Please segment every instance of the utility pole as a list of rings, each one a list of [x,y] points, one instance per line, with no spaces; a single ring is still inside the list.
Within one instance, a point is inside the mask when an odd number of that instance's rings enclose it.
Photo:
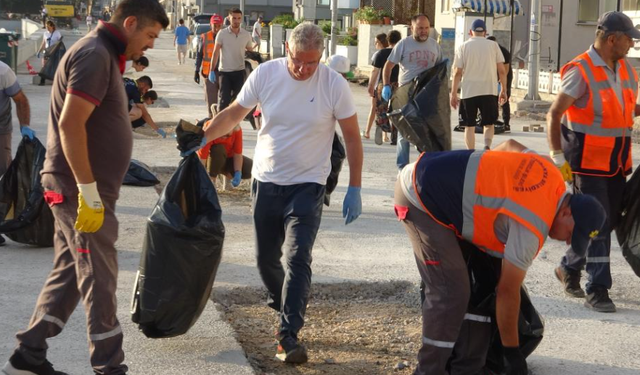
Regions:
[[[330,52],[329,56],[334,55],[336,51],[337,37],[336,33],[337,31],[337,24],[338,4],[338,0],[331,0],[331,29],[330,48]]]
[[[531,20],[530,29],[529,52],[528,63],[529,83],[528,92],[524,100],[540,100],[540,97],[538,93],[539,69],[540,55],[540,44],[541,38],[540,29],[541,5],[541,0],[531,0]]]
[[[245,15],[245,0],[239,0],[239,8],[242,13],[243,18],[241,24],[241,28],[244,23]]]

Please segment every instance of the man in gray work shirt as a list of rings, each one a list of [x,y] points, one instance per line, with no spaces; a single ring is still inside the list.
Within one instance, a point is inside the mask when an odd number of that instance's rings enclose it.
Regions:
[[[393,92],[390,82],[391,72],[395,65],[400,64],[399,87],[404,89],[396,90],[391,106],[391,110],[400,109],[409,102],[409,83],[423,72],[437,64],[442,58],[440,47],[434,39],[429,38],[430,24],[429,18],[423,14],[419,14],[411,18],[411,29],[412,35],[401,40],[393,49],[383,69],[383,86],[382,96],[384,100],[390,100]],[[409,143],[399,132],[397,146],[397,166],[399,170],[409,163]]]

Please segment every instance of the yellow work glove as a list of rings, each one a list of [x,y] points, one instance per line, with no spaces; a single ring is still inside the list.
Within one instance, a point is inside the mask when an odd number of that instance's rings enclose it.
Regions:
[[[564,181],[568,182],[572,182],[573,180],[572,174],[572,170],[569,164],[566,160],[562,151],[563,150],[557,150],[552,152],[551,150],[550,155],[554,163],[559,169],[563,177]]]
[[[79,201],[78,214],[74,228],[80,232],[93,233],[99,230],[103,224],[104,218],[104,207],[97,189],[96,181],[88,184],[77,184],[79,190],[78,199]]]

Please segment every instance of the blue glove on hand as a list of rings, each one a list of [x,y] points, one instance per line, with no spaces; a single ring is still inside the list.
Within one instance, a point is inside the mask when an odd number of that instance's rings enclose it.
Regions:
[[[208,77],[208,79],[211,83],[215,83],[216,82],[216,78],[215,74],[213,70],[210,70]]]
[[[203,137],[201,142],[200,145],[193,148],[184,152],[181,152],[180,155],[182,157],[187,157],[189,156],[200,149],[204,147],[207,143],[206,137]]]
[[[390,85],[385,85],[382,90],[382,96],[383,100],[388,101],[391,99],[392,94],[392,90]]]
[[[239,185],[241,181],[241,175],[242,175],[241,171],[235,171],[234,176],[231,183],[232,186],[235,187],[239,186]]]
[[[157,133],[160,135],[164,138],[166,138],[166,131],[162,130],[164,129],[159,129],[158,128]]]
[[[357,187],[349,186],[343,204],[343,218],[346,218],[345,225],[350,223],[357,219],[360,215],[362,211],[362,205],[360,192],[361,188]]]
[[[36,56],[38,58],[40,58],[41,54],[41,52],[38,52]]]
[[[21,126],[20,128],[21,134],[23,137],[27,137],[29,138],[32,142],[35,136],[35,131],[34,131],[28,126]]]

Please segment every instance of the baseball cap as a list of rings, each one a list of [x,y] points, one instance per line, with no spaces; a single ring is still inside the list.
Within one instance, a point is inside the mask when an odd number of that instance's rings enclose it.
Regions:
[[[471,30],[477,32],[482,32],[486,31],[486,26],[485,22],[481,19],[477,19],[472,23],[471,28]]]
[[[581,256],[585,255],[588,246],[591,240],[598,236],[604,225],[606,218],[606,212],[602,205],[592,196],[583,194],[572,195],[569,203],[575,224],[571,240],[571,246],[575,253]]]
[[[625,14],[621,12],[615,11],[610,11],[603,14],[599,19],[597,24],[597,28],[604,31],[611,32],[623,32],[628,36],[634,39],[640,39],[640,31],[634,25],[631,19]]]
[[[351,65],[349,60],[347,57],[340,55],[333,55],[328,58],[328,66],[332,69],[350,78],[354,75],[351,72]]]
[[[210,19],[210,23],[215,24],[221,24],[223,23],[223,19],[220,15],[216,14],[213,14]]]

